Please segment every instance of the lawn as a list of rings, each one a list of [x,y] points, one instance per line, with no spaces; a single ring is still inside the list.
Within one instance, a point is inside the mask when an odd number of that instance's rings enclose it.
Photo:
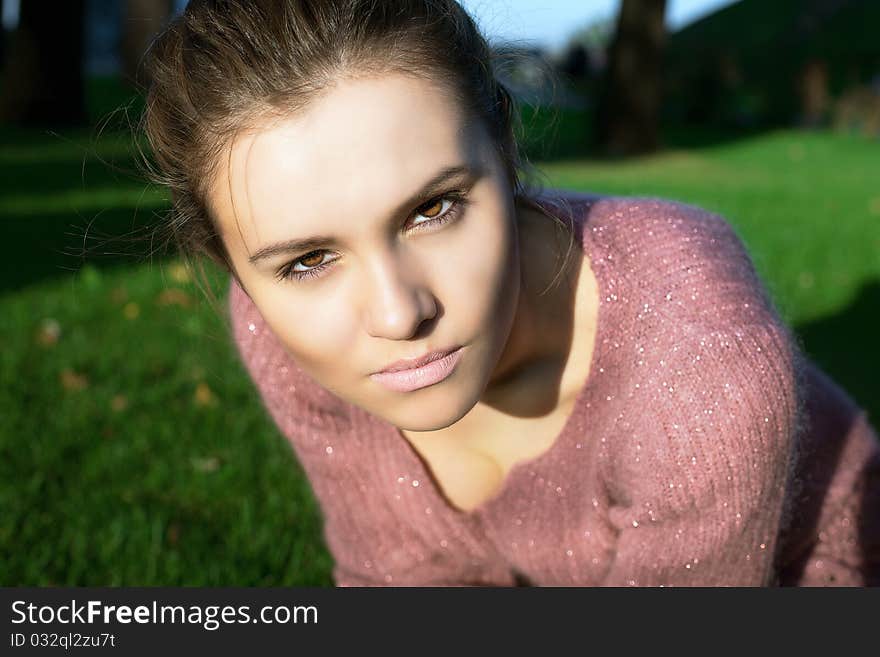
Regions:
[[[170,585],[329,586],[332,562],[320,537],[320,515],[294,455],[265,412],[234,351],[222,313],[203,300],[194,280],[173,254],[142,255],[161,246],[143,241],[167,199],[131,175],[127,140],[107,134],[95,143],[90,132],[12,132],[4,128],[0,161],[0,215],[5,276],[0,293],[0,503],[0,585]],[[783,315],[797,330],[810,354],[876,418],[880,418],[880,387],[871,375],[880,365],[874,339],[880,304],[880,194],[877,176],[879,143],[848,135],[781,131],[687,148],[672,148],[656,156],[617,163],[573,158],[538,161],[548,185],[616,194],[655,195],[693,203],[723,214],[738,230]],[[211,290],[223,296],[227,278],[209,267]],[[561,140],[570,139],[578,124],[568,115],[560,124]],[[125,233],[141,241],[119,239]]]

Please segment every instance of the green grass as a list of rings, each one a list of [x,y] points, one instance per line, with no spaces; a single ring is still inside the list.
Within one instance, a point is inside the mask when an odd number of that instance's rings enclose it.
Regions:
[[[298,462],[264,410],[234,351],[225,323],[204,300],[174,257],[137,258],[138,250],[112,236],[148,229],[166,199],[131,176],[112,171],[96,157],[128,165],[124,141],[109,138],[92,147],[87,132],[52,136],[34,132],[9,134],[0,153],[0,217],[6,276],[0,294],[0,504],[0,585],[216,585],[277,586],[330,585],[331,561],[320,535],[320,515]],[[621,162],[570,159],[539,163],[552,185],[607,193],[663,196],[699,205],[723,214],[737,228],[786,320],[796,327],[810,353],[876,418],[880,417],[880,389],[871,375],[879,366],[875,339],[880,299],[880,193],[875,175],[879,143],[825,133],[777,132],[712,146],[669,151],[653,157]],[[212,290],[223,295],[227,277],[210,268]],[[569,116],[559,132],[563,140],[578,128]],[[85,267],[79,255],[84,243],[91,253]]]

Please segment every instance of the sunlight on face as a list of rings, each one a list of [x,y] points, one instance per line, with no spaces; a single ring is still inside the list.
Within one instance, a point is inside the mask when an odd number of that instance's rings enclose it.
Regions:
[[[236,272],[264,318],[303,371],[336,395],[407,430],[422,431],[441,429],[459,420],[478,402],[505,349],[516,311],[520,289],[519,251],[513,193],[498,157],[480,122],[468,123],[451,95],[423,80],[395,74],[379,78],[344,80],[300,114],[239,137],[225,157],[209,199]],[[464,345],[456,370],[444,381],[409,392],[394,392],[369,377],[393,361],[456,345]],[[425,196],[419,193],[442,173],[449,174]]]

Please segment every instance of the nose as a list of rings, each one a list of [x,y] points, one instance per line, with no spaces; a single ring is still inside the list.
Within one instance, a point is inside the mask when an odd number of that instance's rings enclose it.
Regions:
[[[437,308],[434,296],[424,281],[418,269],[401,254],[392,252],[384,256],[377,258],[371,268],[371,274],[365,282],[367,289],[365,297],[369,331],[371,336],[394,340],[402,340],[411,339],[426,320],[435,317]]]

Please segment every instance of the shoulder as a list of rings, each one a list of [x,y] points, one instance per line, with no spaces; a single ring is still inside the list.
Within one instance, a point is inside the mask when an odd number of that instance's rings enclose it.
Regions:
[[[585,241],[587,237],[600,243],[620,259],[619,266],[630,268],[659,263],[667,265],[667,270],[674,270],[683,261],[694,258],[740,265],[752,265],[744,241],[728,219],[720,214],[695,205],[675,200],[655,197],[598,195],[559,189],[545,191],[537,200],[555,215],[573,221],[575,235]]]
[[[602,233],[606,239],[614,239],[631,232],[638,234],[643,227],[651,237],[662,238],[670,229],[674,231],[687,223],[717,228],[728,221],[719,214],[695,205],[672,199],[650,196],[611,195],[577,191],[559,188],[544,189],[535,200],[560,216],[570,217],[583,228]]]
[[[268,386],[270,381],[276,379],[278,374],[295,374],[298,369],[266,322],[252,300],[235,279],[231,276],[228,291],[227,309],[232,338],[243,363],[259,387],[267,390],[273,386]]]
[[[695,324],[704,329],[729,327],[733,323],[763,323],[781,321],[771,291],[760,277],[746,242],[731,222],[721,214],[687,203],[664,198],[629,196],[603,196],[563,190],[549,190],[539,199],[560,216],[570,216],[574,222],[574,233],[586,250],[592,245],[601,257],[597,265],[620,279],[632,298],[636,297],[670,322]]]

